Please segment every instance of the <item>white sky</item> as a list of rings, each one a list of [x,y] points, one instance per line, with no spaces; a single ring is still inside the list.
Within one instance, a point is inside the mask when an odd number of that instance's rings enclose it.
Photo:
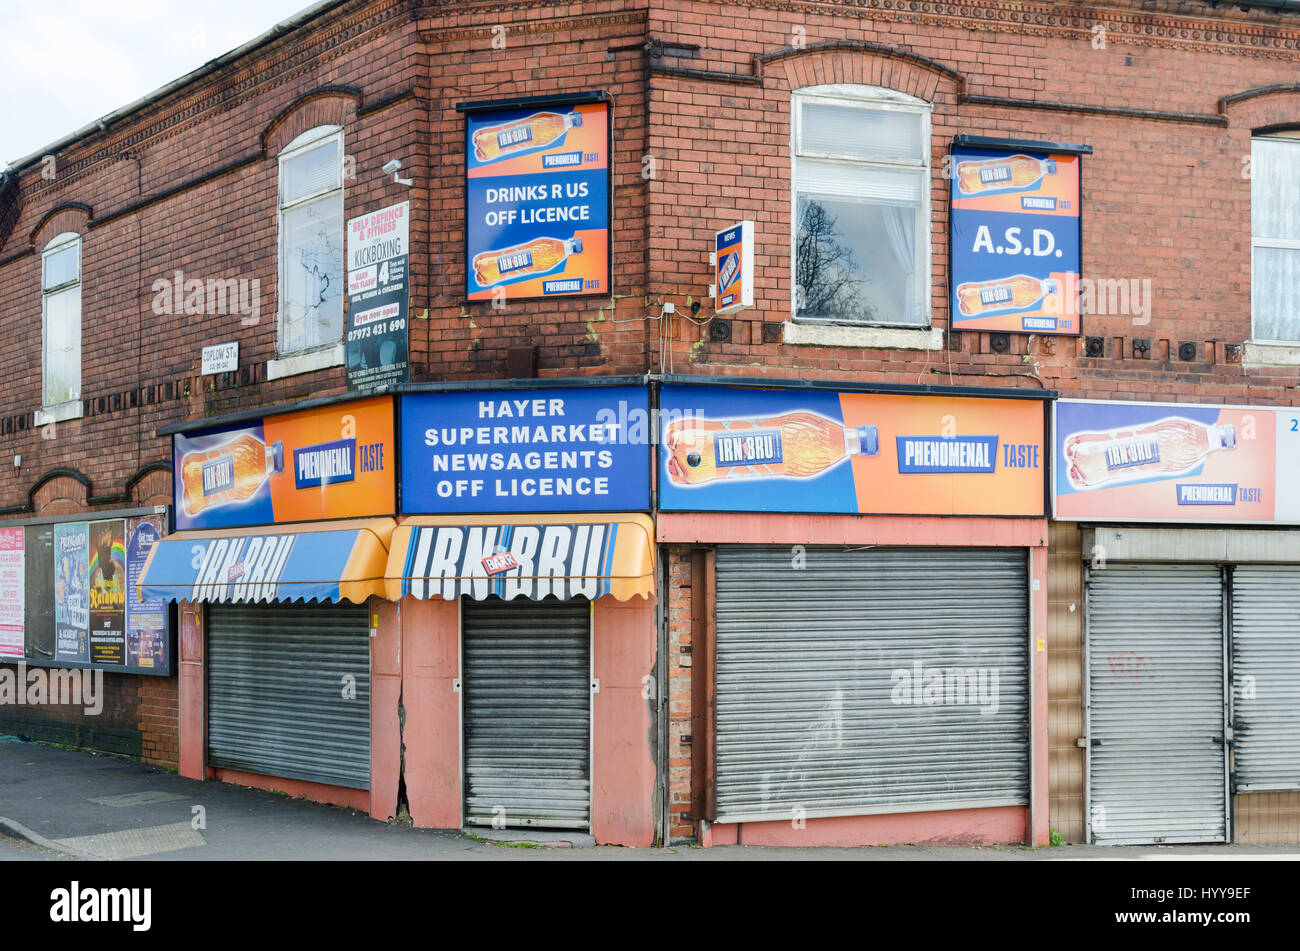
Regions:
[[[311,5],[315,0],[0,0],[0,167],[44,147],[256,37],[275,24]]]

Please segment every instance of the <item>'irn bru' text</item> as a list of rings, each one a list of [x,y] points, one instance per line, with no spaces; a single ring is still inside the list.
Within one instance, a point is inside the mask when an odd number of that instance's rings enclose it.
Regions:
[[[481,162],[488,162],[554,143],[564,136],[569,129],[582,125],[582,114],[577,112],[565,115],[549,112],[542,112],[520,119],[479,129],[473,134],[472,139],[476,158]]]
[[[1108,469],[1112,471],[1159,461],[1159,440],[1151,438],[1141,438],[1116,443],[1106,448],[1105,456]]]
[[[717,466],[752,465],[762,465],[780,463],[782,458],[781,436],[778,430],[755,430],[741,433],[717,433],[714,438],[714,452]]]

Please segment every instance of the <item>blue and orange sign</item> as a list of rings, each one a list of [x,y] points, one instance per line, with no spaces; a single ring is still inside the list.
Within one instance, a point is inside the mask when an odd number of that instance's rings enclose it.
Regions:
[[[1287,489],[1300,463],[1300,411],[1294,408],[1061,400],[1054,405],[1053,489],[1055,518],[1064,520],[1153,522],[1248,523],[1300,523],[1300,496]]]
[[[806,390],[664,385],[661,390],[659,483],[661,508],[668,511],[803,512],[811,513],[1044,516],[1045,507],[1044,407],[1036,400],[852,393]]]
[[[467,295],[470,300],[502,300],[609,294],[609,104],[599,101],[566,104],[544,103],[531,108],[473,110],[467,114],[466,165]]]
[[[1081,265],[1080,238],[1080,155],[1019,148],[955,146],[952,153],[951,276],[951,327],[957,330],[1079,335],[1078,285]]]
[[[377,397],[326,407],[271,416],[233,426],[175,435],[173,460],[174,510],[176,529],[230,527],[392,514],[395,510],[395,474],[393,405],[391,397]]]
[[[752,221],[744,221],[715,233],[715,314],[728,314],[753,306],[753,288],[754,226]]]

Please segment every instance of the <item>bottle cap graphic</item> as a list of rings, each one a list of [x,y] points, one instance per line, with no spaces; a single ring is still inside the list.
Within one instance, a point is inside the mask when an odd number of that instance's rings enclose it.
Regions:
[[[580,127],[582,124],[582,113],[578,112],[573,112],[570,117],[570,125],[573,127]]]
[[[876,425],[863,425],[856,428],[856,433],[860,448],[860,455],[875,456],[878,452],[878,431]]]
[[[1043,162],[1047,174],[1055,174],[1057,171],[1057,162],[1053,159],[1048,159]]]
[[[1223,448],[1234,449],[1236,444],[1235,429],[1231,424],[1215,427]]]
[[[284,449],[282,441],[278,440],[272,446],[272,453],[274,472],[282,472],[284,468]]]
[[[582,253],[582,240],[576,236],[571,239],[572,254],[578,254]]]

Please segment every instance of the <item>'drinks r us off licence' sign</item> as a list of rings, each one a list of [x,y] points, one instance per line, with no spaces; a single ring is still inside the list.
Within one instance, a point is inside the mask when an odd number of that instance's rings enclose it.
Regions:
[[[536,105],[504,108],[467,104],[466,151],[466,292],[469,300],[503,300],[609,294],[609,104],[605,101],[578,101],[540,100]]]
[[[1080,265],[1080,154],[1037,149],[1023,142],[1002,147],[982,143],[978,146],[955,144],[951,156],[951,318],[953,330],[1072,334],[1081,333],[1078,300]]]

